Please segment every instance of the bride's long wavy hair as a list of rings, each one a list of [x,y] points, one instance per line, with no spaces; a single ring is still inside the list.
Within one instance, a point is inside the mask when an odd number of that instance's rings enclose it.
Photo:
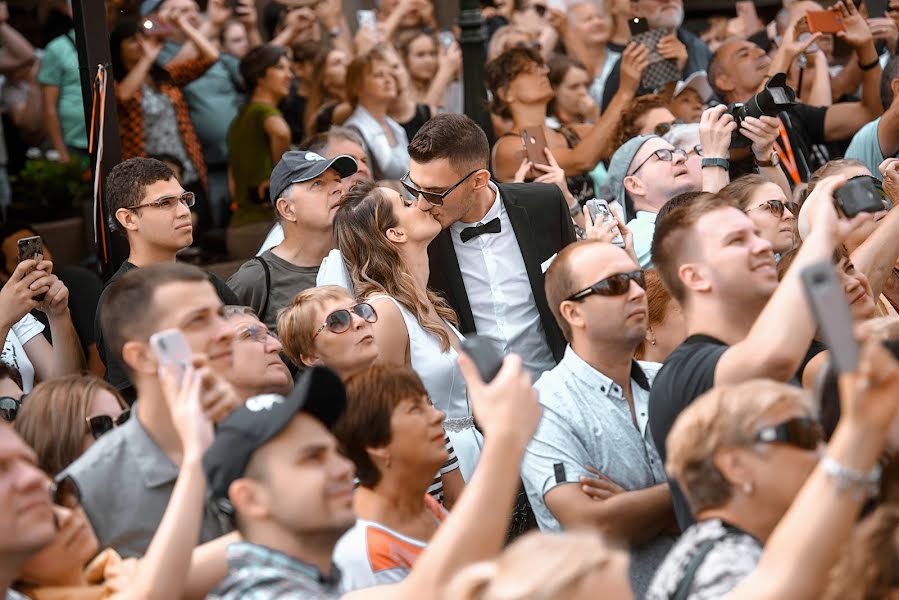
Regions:
[[[438,320],[429,315],[429,305],[433,305],[438,316],[456,325],[457,319],[456,314],[443,298],[431,290],[421,293],[396,246],[387,239],[386,231],[400,224],[389,201],[380,188],[370,182],[358,182],[343,197],[334,218],[333,228],[337,246],[348,268],[355,292],[359,298],[368,298],[380,294],[390,295],[412,313],[423,328],[438,337],[444,352],[450,350],[450,339],[447,331]]]

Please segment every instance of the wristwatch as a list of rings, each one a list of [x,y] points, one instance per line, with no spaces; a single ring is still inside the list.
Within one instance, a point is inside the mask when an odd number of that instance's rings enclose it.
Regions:
[[[772,151],[771,155],[769,160],[760,160],[759,158],[755,158],[756,165],[760,167],[777,167],[780,163],[780,158],[777,152]]]
[[[729,169],[729,163],[727,159],[721,158],[703,158],[701,162],[701,168],[721,168],[728,172]]]

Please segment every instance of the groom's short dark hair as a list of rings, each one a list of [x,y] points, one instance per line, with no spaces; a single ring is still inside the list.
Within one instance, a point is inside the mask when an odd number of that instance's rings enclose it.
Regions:
[[[408,146],[408,151],[411,159],[420,163],[427,163],[444,158],[448,159],[452,169],[463,175],[477,169],[489,169],[490,148],[486,134],[474,121],[465,115],[459,114],[447,113],[435,116],[423,125]]]

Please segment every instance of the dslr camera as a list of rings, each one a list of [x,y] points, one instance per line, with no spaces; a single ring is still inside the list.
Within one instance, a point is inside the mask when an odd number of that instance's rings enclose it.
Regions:
[[[732,115],[737,126],[737,130],[732,135],[731,148],[741,148],[750,146],[752,142],[740,133],[739,129],[744,118],[749,117],[776,116],[782,111],[797,105],[795,91],[786,84],[786,73],[777,73],[769,79],[763,90],[756,94],[745,103],[733,103],[728,106],[727,112]]]

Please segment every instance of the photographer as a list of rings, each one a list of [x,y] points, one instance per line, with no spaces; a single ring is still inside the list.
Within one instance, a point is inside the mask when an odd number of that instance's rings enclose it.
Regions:
[[[864,74],[861,101],[838,103],[828,107],[816,107],[799,104],[779,113],[780,133],[774,152],[768,161],[755,159],[759,167],[779,163],[794,187],[803,182],[807,182],[812,172],[827,160],[826,156],[818,156],[814,146],[828,142],[848,139],[864,125],[879,116],[883,109],[880,97],[881,70],[871,32],[866,22],[852,3],[846,5],[841,2],[836,5],[846,29],[836,35],[855,49]],[[749,41],[737,40],[726,43],[715,53],[709,65],[709,80],[719,97],[726,103],[746,103],[761,90],[770,77],[778,73],[786,73],[796,58],[818,39],[817,33],[801,42],[796,22],[785,31],[782,43],[771,60],[761,48]]]

